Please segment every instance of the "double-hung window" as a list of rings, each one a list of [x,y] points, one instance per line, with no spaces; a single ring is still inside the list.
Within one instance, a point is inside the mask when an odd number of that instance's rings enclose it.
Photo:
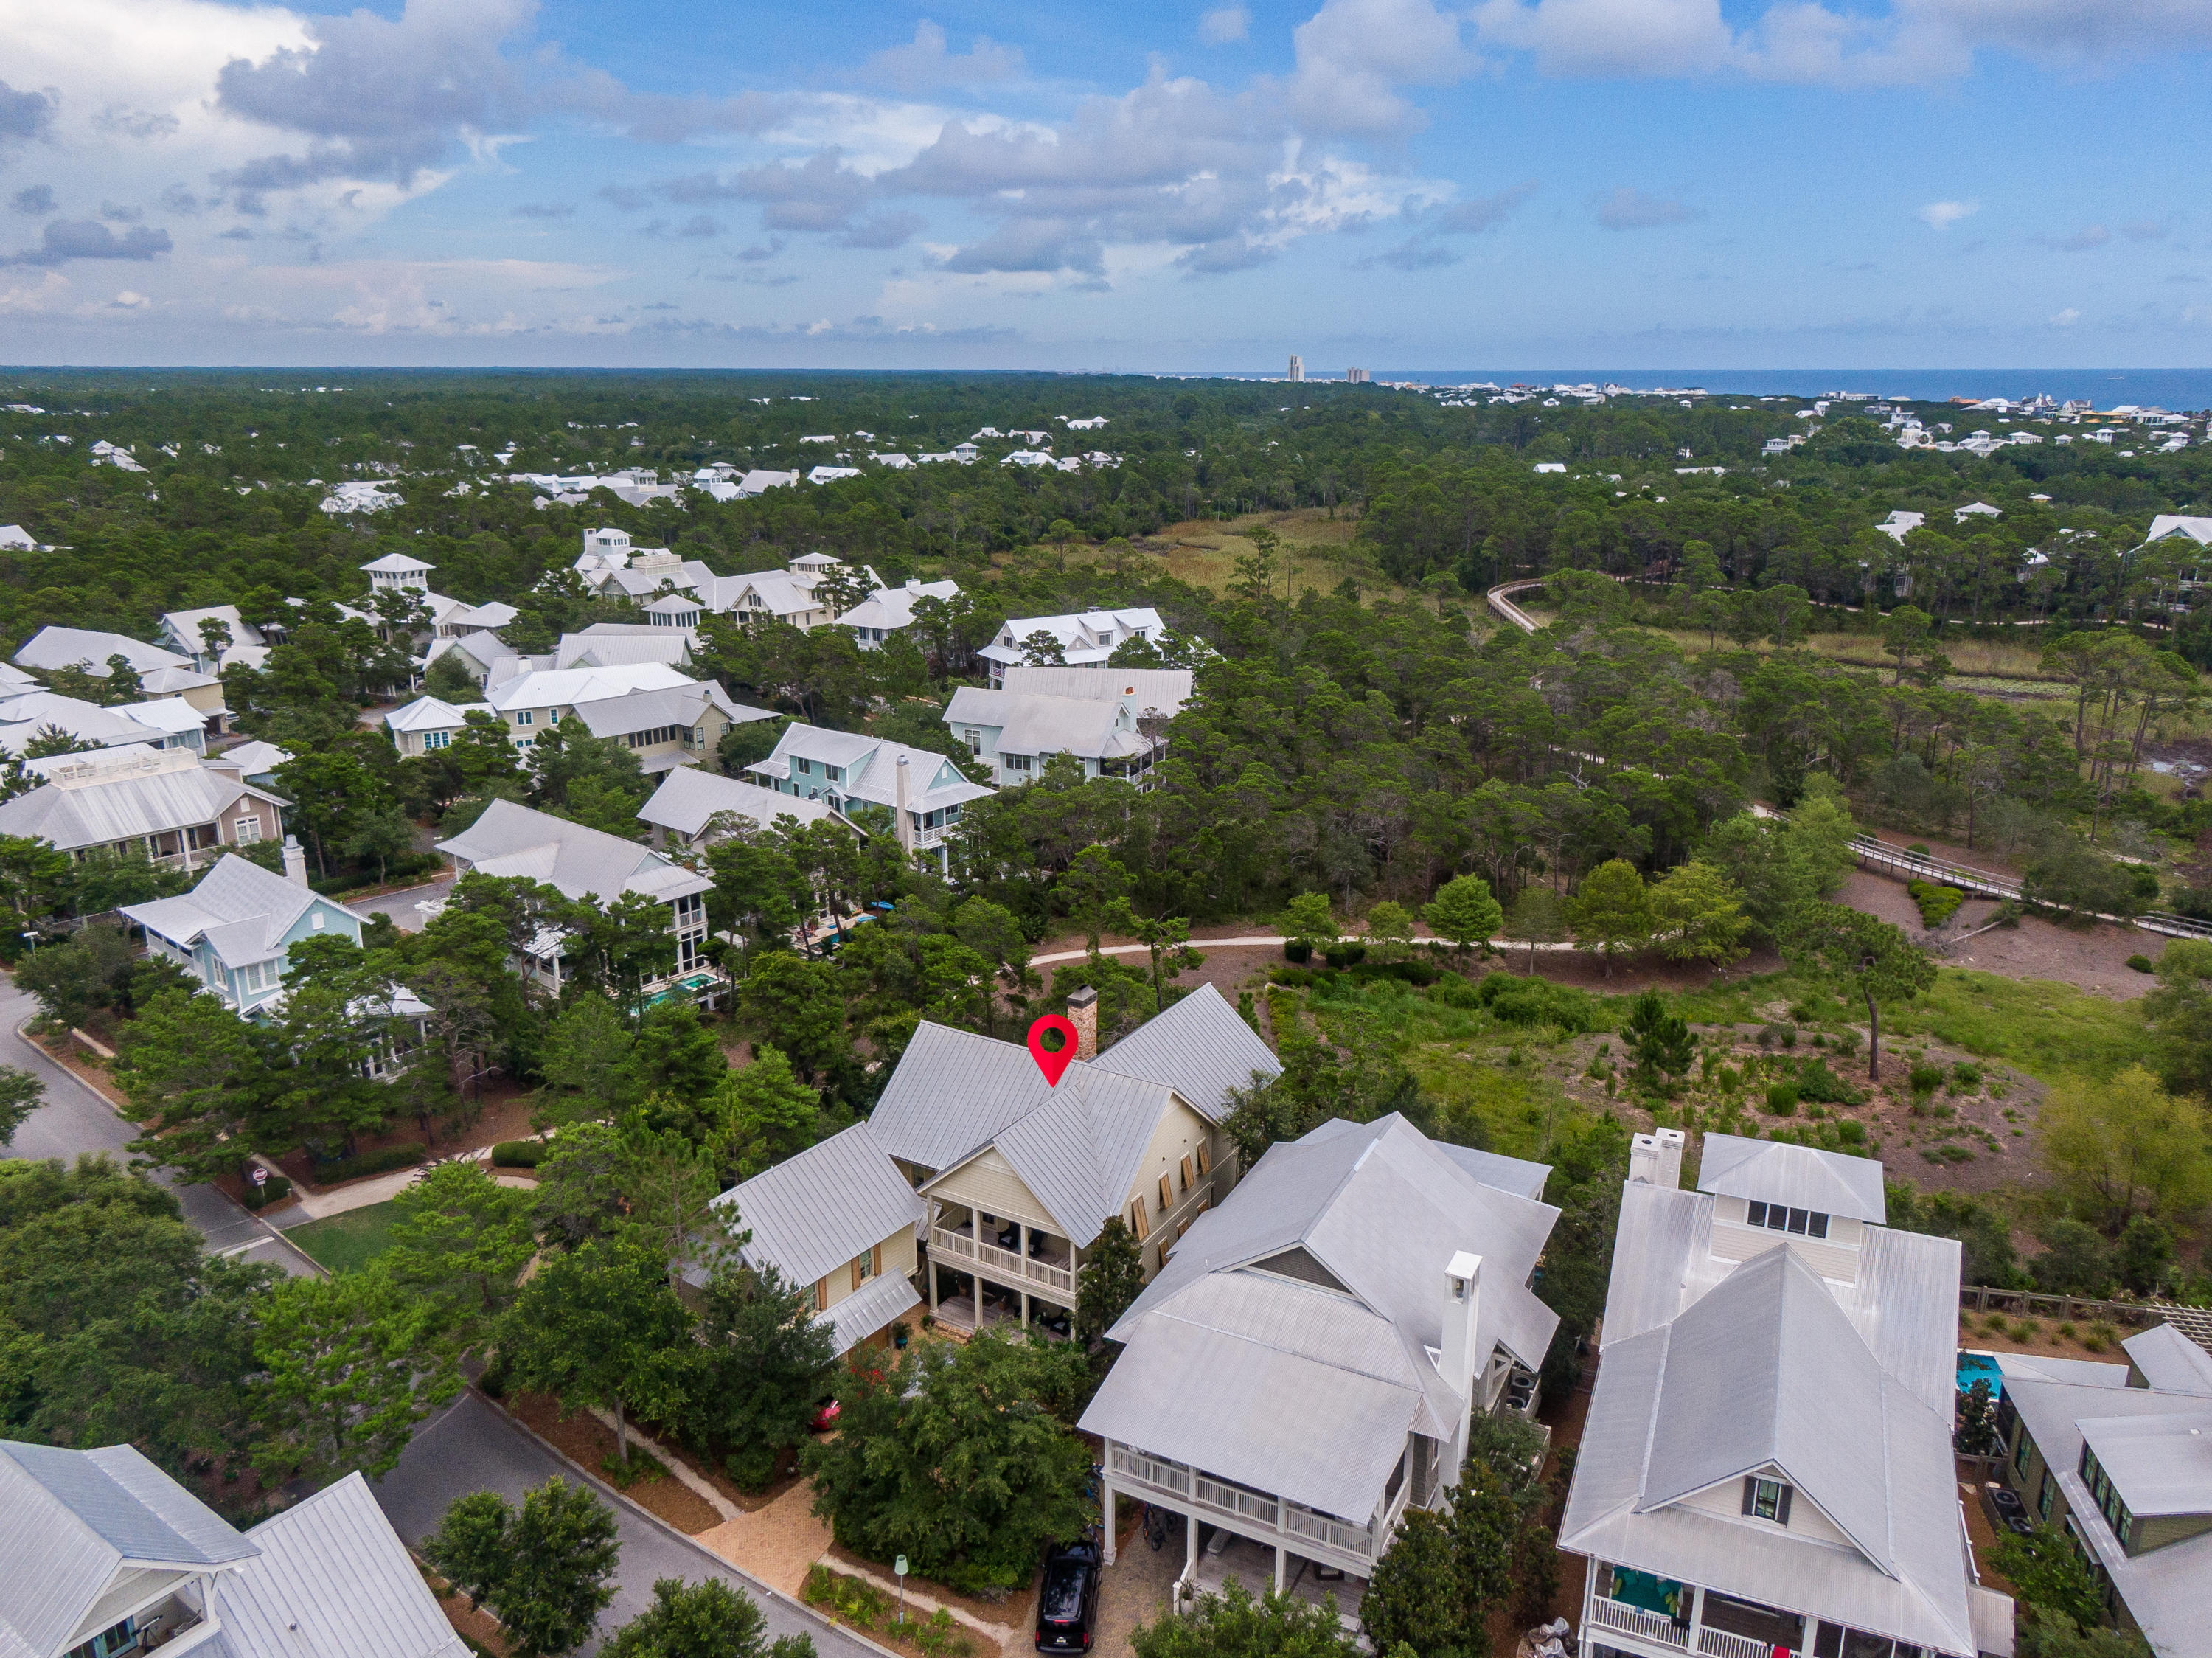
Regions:
[[[1788,1526],[1793,1489],[1784,1482],[1747,1476],[1744,1480],[1741,1513],[1746,1515]]]
[[[1747,1204],[1747,1222],[1752,1227],[1819,1240],[1827,1237],[1831,1216],[1826,1213],[1793,1208],[1782,1204],[1753,1201]]]

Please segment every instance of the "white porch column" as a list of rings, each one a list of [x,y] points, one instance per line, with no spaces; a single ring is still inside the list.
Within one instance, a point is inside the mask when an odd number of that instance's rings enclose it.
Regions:
[[[1285,1589],[1286,1571],[1286,1550],[1280,1544],[1274,1548],[1274,1588],[1279,1594]]]
[[[1182,1582],[1195,1591],[1195,1574],[1199,1548],[1199,1523],[1194,1514],[1186,1514],[1187,1547],[1186,1551],[1186,1564]]]
[[[1030,1298],[1025,1289],[1019,1291],[1020,1315],[1020,1326],[1025,1332],[1029,1326],[1030,1306]]]
[[[1110,1484],[1102,1484],[1103,1555],[1104,1564],[1110,1566],[1115,1563],[1115,1492]],[[1110,1466],[1112,1442],[1105,1442],[1106,1460]]]

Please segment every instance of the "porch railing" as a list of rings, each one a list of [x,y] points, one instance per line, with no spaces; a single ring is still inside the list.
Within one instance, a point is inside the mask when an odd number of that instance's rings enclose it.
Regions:
[[[1126,1480],[1231,1520],[1243,1534],[1279,1537],[1285,1545],[1321,1548],[1364,1566],[1376,1559],[1387,1543],[1390,1523],[1403,1509],[1404,1490],[1393,1513],[1380,1523],[1358,1524],[1114,1442],[1109,1446],[1109,1470]]]
[[[1663,1646],[1686,1651],[1688,1631],[1665,1617],[1601,1597],[1592,1599],[1591,1621],[1603,1627]]]
[[[1705,1658],[1772,1658],[1789,1650],[1759,1640],[1707,1626],[1699,1628],[1698,1649]]]
[[[932,1228],[930,1238],[933,1255],[970,1260],[983,1268],[1006,1277],[1044,1285],[1069,1295],[1075,1292],[1075,1273],[1072,1267],[1061,1266],[1043,1260],[1026,1258],[1017,1252],[939,1227]]]

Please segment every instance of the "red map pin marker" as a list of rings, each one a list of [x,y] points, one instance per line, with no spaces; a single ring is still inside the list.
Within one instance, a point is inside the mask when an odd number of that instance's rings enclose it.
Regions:
[[[1035,1021],[1027,1034],[1027,1047],[1050,1086],[1054,1088],[1076,1055],[1079,1035],[1072,1022],[1060,1015],[1047,1015]],[[1056,1051],[1047,1049],[1043,1039],[1048,1032],[1059,1034],[1061,1045]]]

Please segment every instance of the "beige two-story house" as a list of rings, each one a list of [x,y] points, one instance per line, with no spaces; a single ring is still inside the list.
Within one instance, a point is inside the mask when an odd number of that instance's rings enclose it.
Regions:
[[[1139,1239],[1146,1279],[1156,1274],[1194,1221],[1224,1196],[1235,1177],[1234,1151],[1221,1126],[1231,1089],[1279,1072],[1274,1056],[1212,986],[1204,987],[1097,1055],[1095,993],[1079,992],[1068,1007],[1079,1032],[1079,1055],[1055,1086],[1048,1085],[1025,1046],[923,1022],[902,1058],[868,1125],[928,1205],[925,1289],[933,1313],[952,1326],[973,1329],[1009,1320],[1062,1336],[1071,1333],[1079,1270],[1110,1218],[1119,1217]]]

